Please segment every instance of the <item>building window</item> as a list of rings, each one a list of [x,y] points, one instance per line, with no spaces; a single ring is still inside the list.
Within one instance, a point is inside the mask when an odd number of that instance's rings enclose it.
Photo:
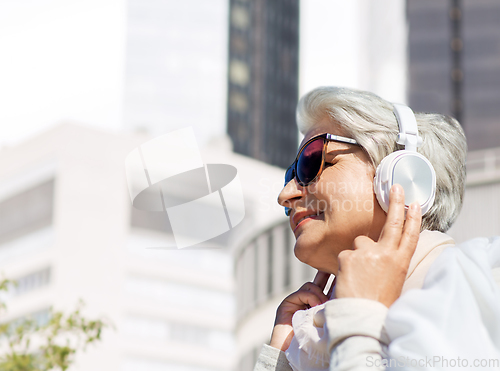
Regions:
[[[27,275],[20,278],[16,279],[17,285],[12,286],[12,296],[19,296],[24,294],[41,288],[50,284],[51,275],[51,271],[50,266],[46,268],[41,270]]]
[[[240,35],[231,35],[231,47],[234,51],[235,55],[236,54],[244,55],[248,50],[248,44],[245,38],[244,38]]]
[[[231,82],[238,85],[243,86],[249,85],[250,77],[250,70],[248,66],[245,62],[234,59],[230,62],[229,69],[229,73]]]
[[[249,27],[250,23],[250,16],[248,11],[245,7],[241,6],[235,4],[235,5],[232,6],[231,15],[231,22],[233,26],[240,29],[245,30]]]
[[[50,308],[46,308],[32,313],[30,316],[35,322],[37,326],[44,326],[48,324],[51,318],[50,312],[51,314],[51,312]]]
[[[239,113],[243,114],[247,112],[249,108],[249,103],[246,95],[238,92],[237,92],[232,91],[230,95],[229,102],[230,105],[233,110]]]
[[[54,179],[51,180],[20,193],[13,196],[0,202],[0,244],[2,244],[26,235],[43,228],[51,224],[53,215]]]
[[[2,333],[2,337],[7,335],[8,332],[13,331],[19,326],[28,321],[33,321],[35,325],[41,327],[47,325],[49,322],[51,317],[50,314],[50,308],[45,308],[20,317],[18,317],[9,321],[9,328],[7,333]]]

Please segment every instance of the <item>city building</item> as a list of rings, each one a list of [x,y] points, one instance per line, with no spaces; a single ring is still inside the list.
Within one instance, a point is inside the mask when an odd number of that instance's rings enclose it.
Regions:
[[[295,109],[298,98],[299,26],[299,0],[282,0],[272,1],[258,0],[252,1],[230,0],[229,21],[229,47],[227,113],[227,130],[233,142],[234,151],[283,168],[288,167],[295,155],[298,139],[295,121]]]
[[[483,149],[482,150],[470,151],[467,157],[467,176],[466,189],[463,206],[458,218],[448,232],[453,237],[457,243],[460,243],[476,237],[485,237],[500,236],[500,147]]]
[[[130,130],[143,130],[155,136],[184,127],[192,126],[201,145],[226,133],[226,108],[227,34],[228,4],[226,0],[148,1],[126,0],[127,11],[126,40],[124,58],[123,95],[123,128]]]
[[[439,112],[457,117],[463,126],[467,136],[470,150],[478,150],[497,146],[500,135],[500,107],[498,103],[500,96],[500,53],[500,35],[498,31],[500,15],[500,3],[493,0],[466,0],[442,2],[429,0],[409,0],[407,10],[409,29],[408,39],[409,61],[408,67],[409,75],[409,103],[416,111]]]
[[[234,335],[236,309],[233,260],[230,253],[232,246],[248,239],[249,233],[286,219],[282,209],[275,202],[276,190],[281,184],[283,170],[231,152],[228,139],[221,139],[218,143],[201,148],[203,160],[209,163],[225,163],[235,167],[241,180],[246,208],[245,220],[227,234],[190,248],[177,249],[165,214],[135,210],[130,199],[125,174],[125,159],[130,151],[152,138],[144,134],[115,134],[73,124],[63,124],[15,147],[3,148],[0,153],[0,272],[19,283],[7,296],[8,315],[2,321],[32,316],[42,323],[47,320],[50,306],[67,313],[75,309],[79,299],[85,301],[84,316],[91,318],[108,318],[116,329],[105,329],[102,340],[77,357],[78,368],[84,370],[113,370],[122,371],[155,370],[236,371],[238,345]]]

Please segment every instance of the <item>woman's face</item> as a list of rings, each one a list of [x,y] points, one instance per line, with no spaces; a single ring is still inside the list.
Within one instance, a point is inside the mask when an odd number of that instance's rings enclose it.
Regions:
[[[377,202],[373,189],[373,180],[375,173],[368,156],[359,146],[330,141],[328,144],[325,157],[325,166],[321,175],[317,180],[306,187],[300,186],[295,179],[286,184],[278,198],[280,205],[291,207],[290,226],[296,238],[294,253],[299,260],[319,270],[336,274],[338,269],[337,255],[343,250],[351,249],[353,241],[357,236],[363,235],[378,240],[386,215]],[[342,136],[348,136],[335,125],[331,123],[330,118],[326,117],[306,133],[301,145],[311,138],[324,133],[329,133]]]

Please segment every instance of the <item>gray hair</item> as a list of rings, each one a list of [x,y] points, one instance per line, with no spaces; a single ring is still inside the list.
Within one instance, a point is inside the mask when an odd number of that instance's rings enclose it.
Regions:
[[[304,134],[327,115],[331,118],[332,124],[337,125],[360,144],[368,154],[375,169],[387,155],[404,147],[396,143],[399,130],[393,110],[393,104],[384,100],[373,93],[338,87],[319,87],[303,96],[297,105],[297,123],[300,131]],[[443,232],[447,231],[456,219],[462,207],[466,175],[465,164],[467,149],[466,139],[463,131],[457,120],[445,115],[429,113],[415,113],[419,134],[424,142],[417,150],[431,162],[435,170],[437,187],[434,204],[423,217],[421,229],[436,230]]]

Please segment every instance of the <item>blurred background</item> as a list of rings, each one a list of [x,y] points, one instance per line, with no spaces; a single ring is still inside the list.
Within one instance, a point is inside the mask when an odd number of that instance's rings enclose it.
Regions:
[[[275,200],[283,182],[284,169],[293,161],[300,138],[295,125],[295,107],[299,96],[320,85],[337,85],[373,91],[389,101],[408,103],[415,111],[441,112],[459,118],[469,140],[467,188],[463,212],[449,233],[459,242],[478,236],[500,235],[500,2],[491,0],[219,0],[0,0],[0,272],[20,284],[9,292],[7,321],[31,315],[45,322],[49,307],[70,311],[81,297],[86,303],[86,315],[110,317],[117,329],[106,331],[103,341],[77,357],[75,370],[160,371],[251,371],[262,343],[269,341],[276,308],[283,298],[313,277],[314,270],[295,260],[289,222]],[[123,168],[127,154],[139,145],[162,134],[192,125],[205,162],[235,165],[242,183],[246,209],[245,221],[226,234],[192,248],[177,251],[167,216],[133,209]]]

